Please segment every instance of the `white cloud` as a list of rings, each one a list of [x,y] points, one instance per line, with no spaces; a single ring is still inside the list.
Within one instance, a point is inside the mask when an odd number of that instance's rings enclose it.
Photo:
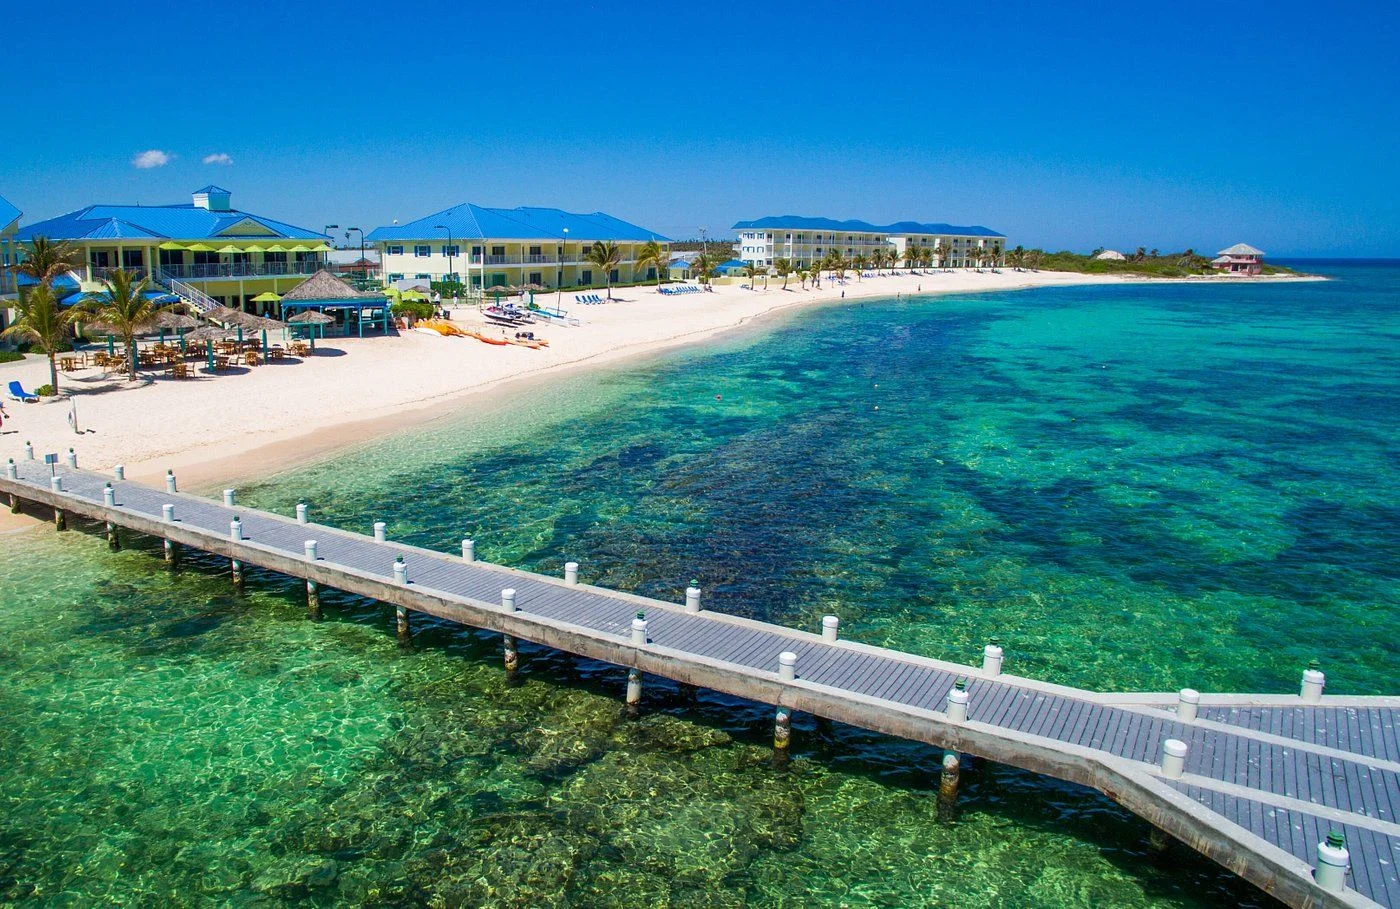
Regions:
[[[204,164],[232,165],[233,161],[232,157],[226,153],[213,153],[205,156],[202,160]]]
[[[131,162],[133,166],[139,169],[147,169],[165,166],[177,156],[155,148],[140,153],[134,156]]]

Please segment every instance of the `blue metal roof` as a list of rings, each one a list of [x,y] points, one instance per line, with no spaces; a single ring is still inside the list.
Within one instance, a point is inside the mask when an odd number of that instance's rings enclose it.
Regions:
[[[766,217],[755,220],[738,222],[734,225],[733,230],[804,230],[895,234],[939,234],[1004,238],[1005,234],[980,226],[960,226],[943,223],[925,223],[910,221],[903,221],[888,225],[875,225],[868,222],[856,220],[839,221],[825,218],[814,218],[787,215]]]
[[[268,238],[315,240],[330,240],[325,234],[237,210],[211,211],[188,204],[164,206],[95,205],[51,219],[27,225],[18,231],[17,238],[25,242],[37,236],[66,241],[94,239],[172,239],[176,240]],[[230,230],[243,221],[251,221],[271,232]]]
[[[195,191],[195,194],[218,194],[231,195],[230,191],[211,184],[201,189]]]
[[[471,203],[465,203],[402,225],[377,227],[366,236],[368,241],[447,239],[447,232],[436,227],[442,225],[451,231],[453,239],[478,239],[559,240],[567,236],[571,240],[647,241],[670,242],[666,237],[604,213],[578,214],[552,208],[520,207],[511,209],[482,207]]]
[[[0,228],[7,227],[21,216],[22,212],[2,197],[0,197]]]

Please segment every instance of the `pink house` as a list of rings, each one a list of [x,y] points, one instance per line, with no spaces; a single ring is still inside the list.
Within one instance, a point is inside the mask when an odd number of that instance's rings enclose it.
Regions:
[[[1246,244],[1240,243],[1220,251],[1212,263],[1216,268],[1230,274],[1238,274],[1252,276],[1260,274],[1263,262],[1264,252]]]

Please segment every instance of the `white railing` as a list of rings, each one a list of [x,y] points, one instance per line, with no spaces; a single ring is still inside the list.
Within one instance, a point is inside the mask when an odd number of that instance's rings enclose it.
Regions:
[[[161,278],[171,292],[179,296],[187,303],[202,313],[208,313],[220,305],[217,301],[199,289],[175,279],[167,273],[161,272]]]

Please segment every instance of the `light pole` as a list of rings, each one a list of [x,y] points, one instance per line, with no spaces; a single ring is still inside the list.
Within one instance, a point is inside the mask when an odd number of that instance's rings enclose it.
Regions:
[[[339,224],[328,224],[324,226],[323,234],[324,232],[329,239],[331,230],[339,229]],[[333,238],[332,241],[333,244]]]
[[[362,282],[368,282],[368,267],[365,261],[365,242],[363,230],[357,227],[351,227],[346,230],[345,236],[347,240],[352,232],[358,232],[360,235],[360,256],[362,272]]]
[[[556,312],[561,312],[561,307],[564,259],[567,249],[567,245],[569,229],[566,226],[563,230],[563,242],[560,249],[558,268],[558,279],[556,289]]]
[[[433,229],[439,229],[443,230],[447,233],[448,241],[447,249],[448,269],[447,275],[450,281],[453,272],[453,261],[454,257],[452,251],[454,247],[453,238],[450,228],[444,225],[435,225]]]

